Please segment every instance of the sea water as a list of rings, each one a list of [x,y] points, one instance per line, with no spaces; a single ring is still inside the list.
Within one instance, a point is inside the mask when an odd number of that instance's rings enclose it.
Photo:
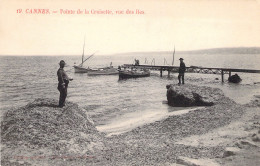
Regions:
[[[65,68],[68,75],[74,79],[69,85],[67,100],[79,104],[82,108],[86,109],[88,114],[93,120],[98,129],[109,134],[114,133],[119,133],[131,130],[132,128],[164,118],[176,111],[185,109],[172,107],[165,104],[166,98],[166,85],[171,83],[178,84],[177,73],[171,73],[170,79],[167,77],[168,73],[164,72],[161,78],[158,71],[152,71],[151,76],[149,77],[135,79],[119,80],[118,75],[96,76],[88,76],[87,73],[74,73],[73,64],[79,64],[81,60],[81,56],[0,56],[0,113],[2,117],[3,112],[14,107],[18,107],[23,106],[37,98],[50,98],[59,99],[59,94],[57,87],[57,71],[59,67],[59,62],[62,58],[67,64]],[[216,87],[222,89],[226,96],[241,104],[245,104],[254,99],[254,97],[260,95],[260,74],[244,73],[236,73],[242,78],[242,82],[238,84],[232,84],[227,82],[228,75],[225,75],[225,82],[221,84],[221,75],[192,73],[186,73],[185,76],[186,83]],[[175,57],[174,65],[179,66],[179,57],[182,57],[187,66],[220,67],[227,68],[256,69],[260,70],[260,55],[247,55],[243,54],[229,55],[193,55],[183,54]],[[112,65],[116,67],[123,64],[132,64],[135,58],[140,59],[140,64],[149,63],[154,59],[156,65],[168,65],[172,63],[172,55],[165,53],[148,53],[144,54],[138,53],[130,53],[121,55],[109,55],[105,56],[97,55],[87,61],[84,65],[91,68],[108,67],[112,61]]]

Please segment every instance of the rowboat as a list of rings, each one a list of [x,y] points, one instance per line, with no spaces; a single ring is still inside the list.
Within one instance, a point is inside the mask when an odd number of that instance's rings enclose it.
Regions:
[[[93,69],[88,71],[88,75],[90,76],[101,75],[115,75],[119,73],[118,69],[114,68],[111,66],[109,67],[103,68]]]
[[[150,71],[148,70],[122,70],[120,71],[119,72],[119,79],[135,78],[145,77],[149,77],[150,75]]]

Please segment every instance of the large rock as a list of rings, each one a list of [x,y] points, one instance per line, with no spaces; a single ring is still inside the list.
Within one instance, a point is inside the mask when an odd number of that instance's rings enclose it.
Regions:
[[[182,107],[197,106],[211,106],[218,102],[224,95],[222,91],[220,89],[203,86],[199,86],[187,84],[179,86],[180,85],[175,85],[171,84],[166,86],[167,90],[167,96],[168,104],[172,106]]]
[[[92,154],[94,155],[95,151],[103,149],[103,135],[98,132],[93,123],[88,117],[85,110],[81,109],[78,105],[70,102],[67,102],[65,107],[61,108],[57,107],[58,100],[48,99],[38,99],[33,102],[23,107],[16,109],[7,111],[3,117],[1,124],[1,141],[3,145],[1,150],[2,154],[2,163],[18,162],[38,162],[41,160],[28,160],[28,157],[44,157],[45,161],[51,160],[51,156],[59,156],[60,160],[65,158],[60,157],[68,155],[75,158]],[[35,163],[32,165],[37,165],[40,163]],[[20,159],[16,157],[20,155]]]
[[[228,81],[234,83],[238,83],[242,81],[242,79],[236,74],[231,76],[228,78]]]

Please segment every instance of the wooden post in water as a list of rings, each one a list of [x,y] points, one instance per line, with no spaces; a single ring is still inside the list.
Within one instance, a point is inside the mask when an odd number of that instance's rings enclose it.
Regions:
[[[221,74],[222,82],[224,82],[224,72],[225,71],[221,70]]]
[[[229,71],[229,78],[231,75],[231,71]]]
[[[170,78],[170,70],[168,70],[168,78]]]
[[[162,77],[162,72],[163,72],[161,67],[160,70],[160,77]]]

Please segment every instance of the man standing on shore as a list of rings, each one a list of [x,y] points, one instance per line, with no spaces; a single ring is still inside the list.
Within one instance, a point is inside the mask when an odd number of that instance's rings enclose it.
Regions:
[[[60,93],[59,102],[59,107],[61,107],[61,109],[64,105],[65,107],[65,102],[67,95],[67,88],[69,83],[70,82],[68,81],[73,79],[69,79],[69,78],[64,70],[65,62],[64,60],[61,60],[59,64],[60,66],[60,67],[57,72],[58,80],[59,84],[58,82],[58,89]]]
[[[179,59],[180,61],[179,73],[178,77],[179,83],[178,82],[179,86],[181,84],[181,80],[182,80],[182,84],[184,84],[184,75],[186,68],[185,63],[182,61],[185,59],[181,58]]]

